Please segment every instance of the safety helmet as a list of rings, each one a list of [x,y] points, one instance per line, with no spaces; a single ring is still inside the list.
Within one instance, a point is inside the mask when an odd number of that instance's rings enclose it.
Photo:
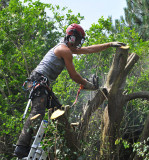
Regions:
[[[69,25],[67,29],[66,28],[66,33],[67,41],[73,44],[74,44],[78,43],[76,47],[80,48],[84,42],[85,38],[85,33],[83,29],[80,25],[74,23],[70,25]],[[79,43],[77,42],[80,41]]]
[[[74,23],[70,25],[69,25],[67,29],[66,30],[66,34],[69,35],[78,35],[83,38],[85,38],[85,33],[83,29],[80,25]]]

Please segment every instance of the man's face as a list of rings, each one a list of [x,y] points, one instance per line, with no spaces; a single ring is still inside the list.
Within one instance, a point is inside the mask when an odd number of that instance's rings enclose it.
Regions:
[[[81,37],[76,37],[76,40],[74,44],[74,47],[79,48],[81,48],[83,44],[85,39]]]

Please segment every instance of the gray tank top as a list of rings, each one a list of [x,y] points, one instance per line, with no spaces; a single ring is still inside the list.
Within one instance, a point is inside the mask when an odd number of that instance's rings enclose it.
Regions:
[[[48,78],[49,82],[51,82],[55,80],[56,80],[56,79],[60,73],[61,73],[65,66],[64,60],[61,58],[59,58],[55,55],[54,50],[56,47],[62,44],[67,45],[64,43],[59,43],[59,44],[55,46],[55,47],[48,51],[48,52],[43,58],[39,64],[39,66],[38,64],[34,71],[38,72],[38,73],[42,74]]]

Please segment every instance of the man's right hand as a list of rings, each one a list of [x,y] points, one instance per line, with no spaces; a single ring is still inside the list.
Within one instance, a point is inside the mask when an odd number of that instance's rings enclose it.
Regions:
[[[86,81],[86,83],[83,87],[83,89],[88,90],[97,90],[99,88],[96,88],[94,84],[88,81]]]

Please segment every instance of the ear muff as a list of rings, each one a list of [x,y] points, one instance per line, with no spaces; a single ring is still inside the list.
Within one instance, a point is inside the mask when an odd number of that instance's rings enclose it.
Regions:
[[[70,36],[69,38],[69,42],[74,44],[76,40],[76,37],[74,36]]]

